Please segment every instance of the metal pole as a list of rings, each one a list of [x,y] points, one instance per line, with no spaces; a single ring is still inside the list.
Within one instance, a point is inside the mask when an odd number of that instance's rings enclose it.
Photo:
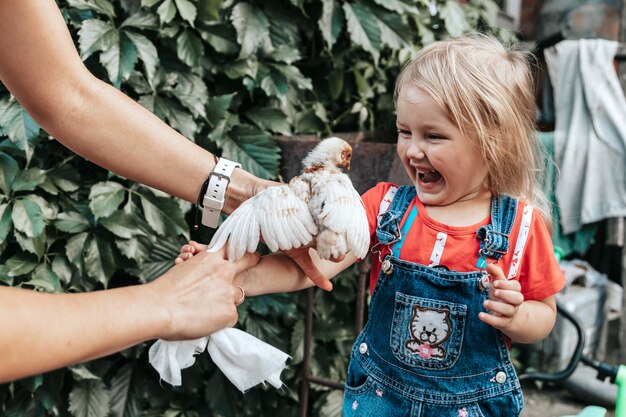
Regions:
[[[355,331],[355,335],[358,336],[363,328],[366,294],[367,280],[370,268],[370,258],[368,257],[362,260],[359,264],[359,269],[358,284],[356,304]]]
[[[311,350],[312,346],[313,316],[313,308],[314,288],[308,288],[307,293],[305,324],[304,349],[303,358],[303,363],[302,378],[300,390],[300,404],[299,417],[306,417],[308,412],[309,388],[309,383],[312,379],[310,373]]]

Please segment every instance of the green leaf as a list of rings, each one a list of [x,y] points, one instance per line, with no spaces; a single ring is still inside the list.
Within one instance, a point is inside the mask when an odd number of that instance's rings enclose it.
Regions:
[[[4,153],[0,152],[0,188],[4,193],[7,196],[11,195],[12,192],[13,182],[18,172],[19,168],[17,162],[10,156]]]
[[[68,0],[69,5],[80,10],[92,10],[110,17],[115,17],[115,13],[114,6],[107,0]]]
[[[172,0],[166,0],[158,7],[157,12],[161,22],[166,24],[170,22],[174,18],[176,14],[176,6]]]
[[[289,88],[287,77],[280,72],[275,70],[271,70],[268,76],[264,77],[261,82],[261,87],[267,95],[271,97],[276,96],[284,96],[288,92]]]
[[[196,18],[197,13],[197,9],[195,5],[191,1],[187,0],[175,0],[176,6],[181,17],[188,22],[193,26]]]
[[[345,70],[343,67],[339,67],[333,69],[328,76],[328,83],[331,96],[335,100],[339,98],[343,91],[344,87],[344,82]]]
[[[2,203],[0,206],[0,243],[4,242],[10,231],[12,226],[12,206],[7,203]]]
[[[137,237],[124,240],[115,240],[115,244],[123,256],[124,256],[128,259],[138,261],[136,262],[141,262],[149,255],[151,247],[145,238]]]
[[[89,236],[89,234],[85,232],[74,235],[67,242],[65,247],[67,256],[69,261],[79,269],[79,271],[82,271],[84,258],[83,254],[86,242]]]
[[[395,16],[399,16],[403,14],[407,14],[418,15],[420,14],[418,9],[414,6],[408,4],[400,0],[374,0],[375,3],[383,7],[388,10],[395,12]]]
[[[213,24],[206,27],[200,32],[202,39],[208,43],[213,49],[219,53],[231,55],[236,54],[239,49],[236,36],[238,35],[231,26],[222,24]]]
[[[255,52],[260,46],[269,41],[269,22],[265,13],[261,10],[247,3],[238,3],[233,8],[231,16],[231,20],[237,32],[237,40],[241,47],[240,54],[241,57],[247,57]]]
[[[319,417],[337,417],[341,416],[342,412],[343,398],[343,393],[338,390],[332,390],[326,395],[325,395],[323,404],[319,412]]]
[[[130,238],[138,234],[143,234],[143,231],[137,227],[136,215],[122,212],[123,211],[116,211],[109,217],[101,219],[99,223],[108,230],[118,237],[126,239]]]
[[[193,115],[176,103],[169,101],[169,110],[167,118],[168,121],[171,126],[179,131],[184,136],[191,139],[195,138],[195,133],[197,129],[197,125],[194,119]]]
[[[52,269],[62,282],[68,285],[71,280],[72,276],[72,272],[71,268],[69,264],[63,256],[59,255],[60,256],[55,256],[52,262]]]
[[[66,212],[62,213],[58,213],[57,220],[54,221],[54,226],[61,231],[70,233],[74,234],[79,233],[85,231],[89,229],[90,225],[89,221],[78,212]]]
[[[15,233],[15,237],[21,249],[36,255],[40,259],[45,254],[47,240],[45,230],[44,228],[44,232],[32,238],[30,238],[21,233],[17,232]]]
[[[149,282],[159,277],[174,266],[174,262],[173,261],[179,253],[180,249],[180,242],[173,240],[165,240],[160,242],[149,252],[149,256],[143,264],[140,272],[140,276],[144,282]]]
[[[241,127],[232,131],[231,140],[227,140],[223,146],[223,156],[229,159],[240,162],[246,170],[257,176],[268,179],[275,178],[278,173],[279,163],[280,157],[278,148],[270,135],[248,128]]]
[[[352,41],[356,44],[360,46],[374,57],[375,63],[379,60],[381,45],[381,33],[374,14],[367,6],[360,4],[354,4],[344,3],[343,8],[346,17],[348,30]]]
[[[189,66],[193,67],[197,65],[199,59],[204,53],[202,41],[199,36],[192,31],[188,29],[182,32],[177,38],[176,45],[177,43],[177,54],[180,60]]]
[[[15,228],[26,235],[31,238],[40,234],[43,230],[45,225],[40,207],[29,200],[24,198],[21,198],[14,201],[12,217]]]
[[[24,171],[20,171],[16,176],[13,185],[13,191],[31,191],[44,182],[46,178],[46,172],[39,168],[30,168]]]
[[[218,20],[220,16],[219,14],[222,4],[225,0],[199,0],[198,9],[199,19],[204,22],[214,20]]]
[[[121,366],[111,381],[111,417],[133,417],[141,415],[142,407],[141,409],[142,400],[140,386],[140,382],[134,377],[135,373],[133,363]]]
[[[100,55],[100,61],[107,71],[110,80],[116,88],[120,88],[121,82],[128,79],[138,60],[138,54],[133,42],[123,32],[118,32],[117,41]]]
[[[142,29],[151,29],[156,30],[159,26],[159,22],[158,17],[154,14],[145,10],[141,10],[129,16],[124,20],[120,26],[120,28],[132,27]]]
[[[303,75],[297,67],[291,65],[277,64],[271,64],[270,67],[276,70],[286,77],[287,80],[301,89],[312,90],[312,84],[311,80]]]
[[[84,365],[77,365],[69,367],[72,373],[73,379],[78,381],[85,380],[101,380],[101,378],[93,373]]]
[[[63,191],[70,193],[75,191],[79,189],[79,185],[73,180],[79,177],[78,173],[73,167],[66,163],[54,168],[48,172],[48,177],[54,184],[57,187]]]
[[[231,113],[226,113],[226,115],[209,134],[209,138],[219,147],[223,146],[223,145],[227,139],[227,133],[236,125],[240,124],[240,120],[235,114]]]
[[[141,0],[141,5],[145,7],[150,7],[154,5],[160,1],[162,0]]]
[[[296,49],[286,45],[281,45],[275,49],[269,54],[267,56],[272,59],[278,62],[282,62],[284,63],[291,64],[301,59],[300,52]]]
[[[58,277],[50,267],[45,264],[41,264],[36,267],[31,279],[23,284],[29,285],[41,290],[48,292],[61,292],[62,288]]]
[[[36,256],[32,254],[24,252],[22,252],[13,256],[6,261],[6,265],[8,270],[7,275],[13,277],[27,274],[34,270],[38,264],[38,260]]]
[[[458,2],[448,1],[441,6],[440,13],[441,17],[445,20],[446,31],[453,37],[461,36],[465,32],[471,29],[467,22],[463,8]]]
[[[326,123],[316,114],[315,110],[311,109],[307,109],[296,117],[295,125],[298,133],[304,133],[317,134],[318,132],[322,132],[326,130]]]
[[[72,390],[69,395],[69,411],[75,417],[105,417],[109,414],[110,400],[110,394],[103,382],[99,380],[81,380],[74,383]]]
[[[91,19],[83,22],[80,30],[79,31],[79,46],[82,60],[84,61],[96,51],[105,51],[109,49],[114,45],[119,42],[119,35],[117,29],[109,23],[98,19]]]
[[[404,24],[400,15],[389,13],[380,13],[376,14],[378,26],[379,26],[381,34],[381,42],[393,49],[399,49],[408,45],[407,41],[403,37],[406,33],[410,33],[410,28]]]
[[[247,76],[251,78],[255,78],[259,70],[259,65],[258,61],[252,57],[244,59],[240,59],[228,62],[223,68],[225,75],[232,79],[238,79]]]
[[[127,190],[119,183],[111,181],[97,183],[93,186],[89,195],[89,207],[96,218],[107,217],[117,210],[126,197]]]
[[[321,34],[329,49],[334,46],[341,32],[343,25],[344,16],[339,2],[335,0],[322,0],[322,14],[318,24]]]
[[[38,206],[41,211],[44,220],[47,221],[55,219],[58,213],[58,207],[55,199],[45,199],[41,196],[34,194],[29,194],[24,197],[24,199],[28,200],[37,206]]]
[[[40,128],[38,124],[32,118],[15,99],[8,102],[0,102],[0,127],[9,138],[20,150],[24,151],[29,160],[32,155],[32,144],[39,134]]]
[[[146,190],[140,194],[140,200],[146,219],[152,228],[160,235],[172,235],[187,234],[187,226],[180,208],[174,199],[167,197],[158,197]]]
[[[216,96],[210,98],[206,107],[207,117],[212,126],[216,126],[220,121],[224,119],[227,112],[236,94],[236,93],[229,94]]]
[[[255,107],[246,112],[246,116],[251,120],[259,127],[264,130],[267,130],[289,136],[292,134],[287,116],[281,111],[279,109],[262,107]]]
[[[180,73],[177,78],[178,82],[175,88],[171,90],[172,94],[196,117],[206,117],[205,106],[208,100],[208,90],[202,78],[193,74],[186,74]]]
[[[157,50],[153,43],[146,37],[140,34],[129,31],[125,31],[124,33],[133,44],[135,46],[138,56],[144,64],[148,81],[152,82],[155,74],[156,68],[159,62],[159,59]]]
[[[97,235],[92,235],[87,241],[85,247],[84,256],[85,268],[88,276],[95,279],[99,282],[106,288],[108,283],[108,279],[112,276],[116,269],[116,264],[113,255],[110,242]]]

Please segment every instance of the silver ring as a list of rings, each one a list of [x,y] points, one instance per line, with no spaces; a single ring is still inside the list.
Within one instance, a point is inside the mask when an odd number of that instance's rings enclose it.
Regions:
[[[240,286],[235,286],[240,289],[242,294],[240,299],[235,302],[235,305],[238,306],[244,302],[245,298],[245,292],[244,288]]]

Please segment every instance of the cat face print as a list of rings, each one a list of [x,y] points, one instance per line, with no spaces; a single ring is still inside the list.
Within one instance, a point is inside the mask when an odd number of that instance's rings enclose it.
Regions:
[[[447,340],[450,335],[451,324],[449,316],[451,312],[447,309],[440,309],[424,308],[416,304],[412,311],[412,315],[409,326],[410,339],[406,341],[405,346],[411,352],[416,354],[425,359],[439,358],[443,358],[446,352],[442,345]]]

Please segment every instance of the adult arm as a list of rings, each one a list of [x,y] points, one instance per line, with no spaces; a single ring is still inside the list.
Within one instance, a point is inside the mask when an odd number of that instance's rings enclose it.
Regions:
[[[150,112],[118,90],[93,76],[81,61],[60,11],[53,0],[0,1],[0,79],[28,112],[46,131],[69,149],[103,167],[125,177],[161,190],[194,203],[202,184],[214,166],[214,159],[211,153],[189,141]],[[270,183],[241,170],[235,170],[226,197],[225,212],[230,213],[242,202]]]
[[[213,155],[185,138],[143,107],[113,87],[93,76],[81,61],[58,7],[53,0],[20,0],[16,1],[0,1],[0,79],[28,112],[46,131],[71,150],[101,166],[123,176],[195,203],[202,184],[215,166]],[[224,212],[230,213],[244,201],[262,189],[275,183],[260,179],[241,169],[235,169],[226,194]],[[297,262],[309,276],[320,277],[319,273],[307,257],[302,257]]]
[[[236,323],[238,317],[235,303],[241,296],[240,290],[232,284],[235,275],[259,261],[259,254],[249,254],[235,262],[227,262],[223,251],[216,253],[203,252],[188,261],[174,267],[158,279],[148,284],[80,294],[50,294],[0,286],[0,379],[0,383],[111,354],[146,340],[161,338],[169,340],[195,339]]]

